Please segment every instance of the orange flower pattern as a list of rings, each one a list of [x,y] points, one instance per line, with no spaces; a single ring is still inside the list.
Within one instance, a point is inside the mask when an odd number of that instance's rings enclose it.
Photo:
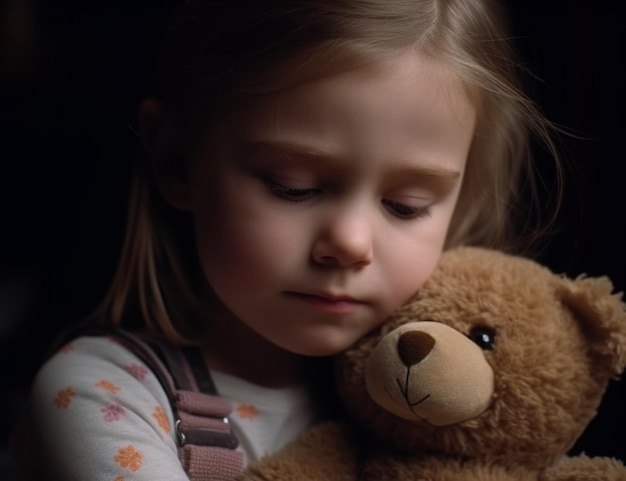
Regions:
[[[107,426],[122,425],[130,419],[128,408],[122,403],[117,395],[127,390],[124,383],[128,381],[111,373],[109,378],[95,378],[91,385],[92,393],[86,392],[90,402],[99,399],[98,412],[100,418]],[[141,470],[147,455],[140,444],[129,444],[125,446],[113,448],[113,452],[107,455],[110,462],[115,464],[117,470],[127,470],[126,474],[119,471],[111,477],[111,481],[130,481],[131,473],[135,473]],[[77,395],[78,388],[86,385],[82,384],[73,386],[65,386],[58,390],[54,396],[53,403],[58,410],[69,410]],[[258,406],[250,403],[235,403],[233,414],[241,420],[256,422],[261,415]],[[170,436],[173,428],[166,412],[162,405],[153,406],[151,416],[164,435]],[[150,374],[149,368],[138,361],[123,365],[122,369],[140,382],[144,382]],[[62,348],[62,355],[81,353],[81,345],[70,343]],[[128,389],[127,395],[132,393],[132,389]],[[93,395],[98,390],[97,396]]]
[[[252,420],[258,417],[259,411],[254,405],[246,403],[240,403],[236,406],[236,410],[239,416],[243,419]]]
[[[113,383],[109,381],[105,380],[101,380],[94,384],[97,387],[113,394],[117,394],[121,389]]]
[[[119,449],[117,453],[114,457],[115,462],[123,468],[129,469],[134,472],[138,471],[143,461],[143,456],[141,452],[137,450],[134,446],[130,445]]]
[[[142,452],[132,445],[128,445],[119,449],[113,457],[114,461],[121,467],[136,473],[140,469],[144,459]],[[107,402],[100,409],[103,420],[108,423],[119,421],[125,416],[125,410],[122,406],[115,402]],[[73,387],[68,386],[58,391],[53,399],[53,403],[56,408],[65,410],[69,408],[77,393]],[[142,381],[146,378],[149,372],[145,366],[136,363],[125,366],[125,370],[137,380]],[[94,383],[95,387],[113,395],[117,394],[122,390],[119,386],[107,379],[102,379]],[[165,412],[159,405],[153,412],[153,416],[159,425],[166,433],[170,433],[170,426]],[[68,343],[59,350],[60,354],[67,355],[74,352],[77,347],[72,343]],[[113,478],[113,481],[125,481],[125,477],[120,475]]]
[[[58,391],[53,401],[54,405],[59,409],[68,409],[70,405],[72,400],[76,394],[75,390],[71,387],[67,387]]]
[[[157,406],[154,410],[152,414],[153,418],[155,419],[162,430],[167,434],[169,434],[171,429],[167,416],[165,412],[161,406]]]

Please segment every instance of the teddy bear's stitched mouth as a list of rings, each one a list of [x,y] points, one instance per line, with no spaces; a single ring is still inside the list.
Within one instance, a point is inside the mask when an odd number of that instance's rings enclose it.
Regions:
[[[406,403],[410,411],[419,419],[426,422],[426,419],[417,413],[414,408],[418,406],[429,398],[430,398],[430,394],[427,394],[417,401],[411,401],[409,397],[410,373],[410,366],[407,370],[406,378],[403,384],[399,378],[396,378],[396,382],[399,390]],[[388,393],[393,400],[394,396]]]

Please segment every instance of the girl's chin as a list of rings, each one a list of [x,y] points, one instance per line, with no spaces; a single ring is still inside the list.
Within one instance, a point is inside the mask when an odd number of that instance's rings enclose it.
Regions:
[[[323,357],[336,355],[344,351],[354,344],[361,336],[327,336],[316,340],[314,343],[312,339],[304,339],[302,343],[294,343],[292,338],[283,348],[295,354],[311,357]]]

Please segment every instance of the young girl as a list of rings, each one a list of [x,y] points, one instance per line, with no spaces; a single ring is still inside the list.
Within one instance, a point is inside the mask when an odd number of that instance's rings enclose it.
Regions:
[[[518,183],[529,173],[528,136],[533,132],[550,145],[547,123],[521,92],[498,5],[489,0],[311,0],[263,2],[190,0],[181,4],[167,33],[153,96],[142,103],[139,114],[144,153],[138,162],[131,200],[126,242],[111,289],[95,316],[100,324],[120,327],[178,348],[194,346],[207,366],[219,393],[233,408],[229,420],[246,462],[281,448],[327,412],[319,390],[311,389],[325,357],[339,353],[380,323],[424,284],[445,248],[468,243],[512,248],[514,214],[520,212]],[[37,455],[38,479],[88,480],[189,480],[179,456],[181,441],[170,399],[148,364],[126,345],[106,336],[83,336],[70,341],[43,366],[33,385],[29,451]]]

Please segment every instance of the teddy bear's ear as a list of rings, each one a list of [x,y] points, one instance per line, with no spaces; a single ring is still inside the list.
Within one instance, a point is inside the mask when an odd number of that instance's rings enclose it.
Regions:
[[[563,278],[558,291],[564,304],[573,312],[581,323],[584,331],[591,344],[591,350],[608,371],[614,375],[620,375],[626,366],[626,306],[622,301],[622,293],[613,293],[613,285],[607,277],[592,278],[583,275],[574,280]]]

